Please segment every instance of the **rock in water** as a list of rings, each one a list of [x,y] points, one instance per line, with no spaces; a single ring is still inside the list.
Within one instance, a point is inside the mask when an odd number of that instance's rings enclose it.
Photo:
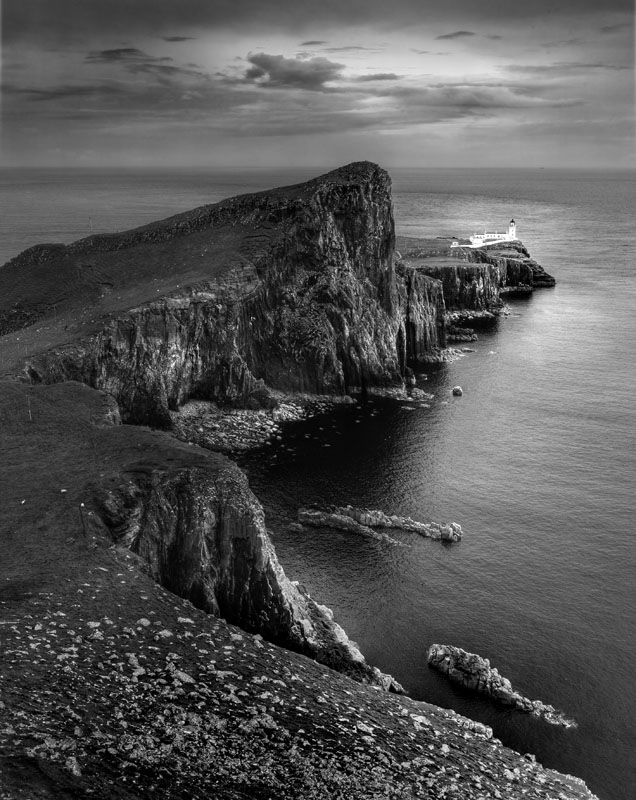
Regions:
[[[445,524],[436,522],[424,523],[416,521],[410,518],[386,514],[380,510],[357,508],[348,505],[343,507],[331,507],[325,510],[309,509],[299,509],[298,514],[299,523],[317,527],[331,528],[356,533],[366,534],[393,544],[402,544],[385,534],[378,533],[374,528],[392,528],[417,533],[427,538],[449,542],[455,542],[460,540],[462,536],[462,531],[459,524],[453,522]]]
[[[452,390],[452,394],[455,396],[461,396],[463,395],[463,391],[461,387],[459,386],[455,386]]]
[[[568,719],[552,706],[537,700],[530,700],[514,690],[509,680],[499,674],[497,669],[491,667],[489,660],[460,648],[448,645],[433,644],[429,649],[427,657],[429,666],[439,671],[453,681],[467,688],[491,697],[496,703],[539,716],[552,724],[575,728],[576,723]]]

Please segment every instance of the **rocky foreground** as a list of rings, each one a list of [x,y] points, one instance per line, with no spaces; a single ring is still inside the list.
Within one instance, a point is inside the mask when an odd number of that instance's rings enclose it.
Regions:
[[[238,467],[211,448],[232,449],[243,425],[210,418],[209,408],[180,416],[180,407],[191,401],[263,411],[256,442],[272,434],[281,391],[347,396],[356,391],[402,391],[409,364],[444,357],[449,312],[442,281],[395,258],[389,175],[373,164],[354,164],[302,185],[233,199],[128,232],[28,250],[0,269],[0,477],[2,486],[0,584],[0,800],[43,798],[350,798],[593,798],[580,780],[553,772],[502,746],[487,727],[401,695],[402,687],[366,661],[330,613],[284,574],[267,533],[263,511]],[[515,276],[481,264],[470,278],[478,299],[497,273],[500,290]],[[195,429],[204,448],[185,442]]]

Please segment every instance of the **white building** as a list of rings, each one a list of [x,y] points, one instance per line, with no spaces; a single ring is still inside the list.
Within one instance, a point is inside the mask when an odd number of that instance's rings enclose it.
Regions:
[[[484,246],[501,242],[515,241],[517,239],[516,228],[516,224],[514,218],[510,222],[507,233],[494,233],[484,232],[484,234],[474,234],[469,237],[470,245],[461,245],[456,241],[452,242],[451,247],[458,247],[462,246],[474,248],[478,248]]]

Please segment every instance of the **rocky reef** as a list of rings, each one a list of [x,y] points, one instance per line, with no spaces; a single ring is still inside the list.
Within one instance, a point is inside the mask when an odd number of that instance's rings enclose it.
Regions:
[[[530,700],[515,690],[508,679],[500,675],[496,668],[491,667],[489,660],[454,646],[434,644],[428,650],[427,659],[430,666],[445,675],[452,681],[466,688],[488,696],[499,704],[541,717],[552,724],[567,727],[574,727],[576,723],[568,719],[553,707],[538,700]]]
[[[318,509],[298,509],[298,522],[302,525],[308,525],[314,527],[332,528],[380,538],[393,544],[401,544],[396,540],[374,529],[380,528],[386,528],[418,533],[423,537],[446,542],[458,542],[462,536],[461,525],[453,522],[445,524],[435,522],[425,523],[419,522],[407,517],[386,514],[380,510],[356,508],[349,505],[341,507],[334,507],[326,510]]]

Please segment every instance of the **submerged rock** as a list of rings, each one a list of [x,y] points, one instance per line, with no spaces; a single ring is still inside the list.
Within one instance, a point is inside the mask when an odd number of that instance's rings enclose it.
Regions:
[[[568,719],[553,707],[538,700],[530,700],[514,690],[509,680],[499,674],[497,669],[491,667],[489,660],[460,648],[448,645],[432,644],[428,651],[427,657],[429,666],[439,671],[451,680],[467,688],[491,697],[496,703],[541,717],[551,724],[563,726],[567,728],[576,726],[575,722]]]

